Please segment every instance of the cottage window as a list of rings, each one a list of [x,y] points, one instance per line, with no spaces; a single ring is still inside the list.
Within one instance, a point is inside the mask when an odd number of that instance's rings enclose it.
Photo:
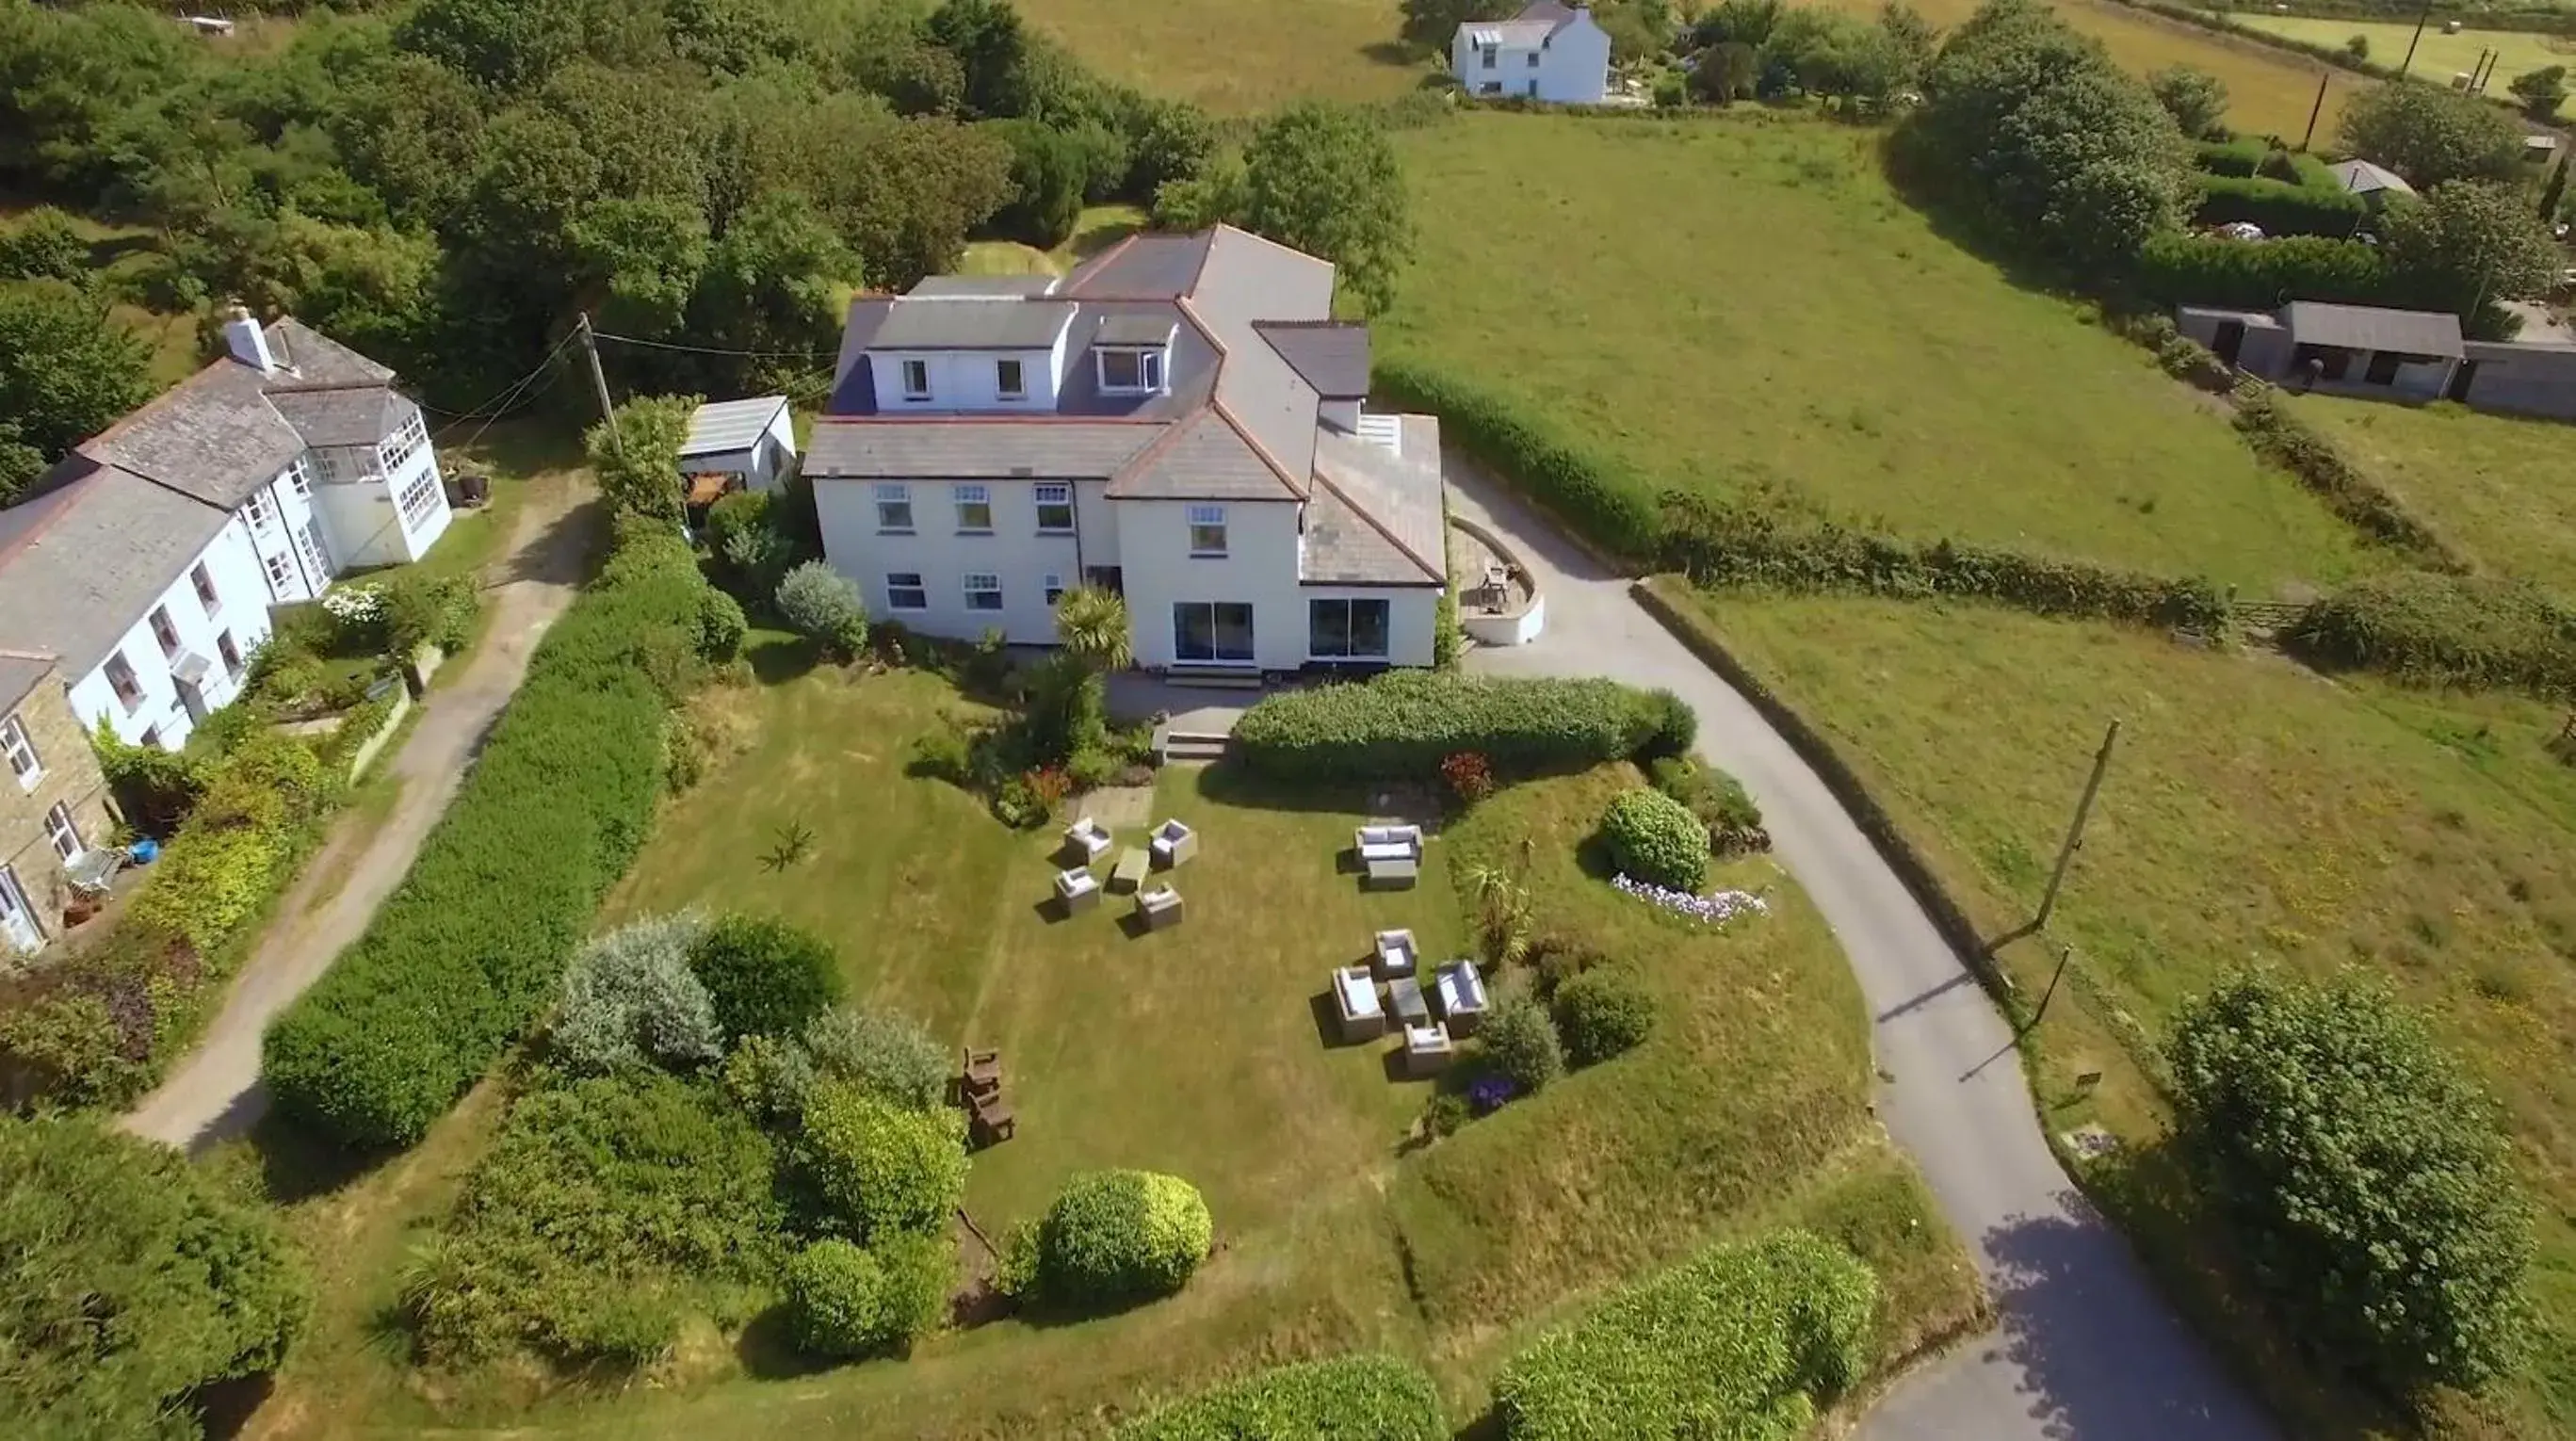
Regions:
[[[980,484],[955,486],[954,493],[957,531],[962,534],[990,534],[993,528],[993,517],[988,487]]]
[[[1310,601],[1310,656],[1326,659],[1386,659],[1389,653],[1390,605],[1386,599],[1318,599]]]
[[[0,722],[0,755],[4,757],[22,789],[32,790],[42,778],[43,767],[21,720],[14,715]]]
[[[1022,362],[1017,359],[998,359],[996,363],[997,392],[1002,399],[1021,399],[1026,396]]]
[[[65,863],[76,861],[85,853],[86,848],[78,832],[71,812],[67,804],[57,802],[47,813],[45,819],[46,834],[58,857]]]
[[[1212,505],[1193,505],[1188,508],[1187,519],[1189,530],[1189,555],[1202,558],[1223,558],[1228,552],[1226,512],[1224,507]]]
[[[254,531],[265,528],[269,524],[271,511],[266,491],[264,487],[253,492],[245,502],[244,513]]]
[[[1253,607],[1247,603],[1180,602],[1173,605],[1174,658],[1183,663],[1251,662],[1254,658],[1253,627]]]
[[[240,678],[244,665],[243,658],[231,633],[227,630],[219,633],[217,640],[217,649],[229,678],[236,680]]]
[[[1154,392],[1161,390],[1163,353],[1160,348],[1136,349],[1104,349],[1096,350],[1100,389],[1105,392],[1130,394]]]
[[[335,569],[328,551],[314,525],[309,521],[292,533],[299,552],[310,574],[318,578],[328,577],[334,573]]]
[[[148,619],[151,630],[165,658],[175,658],[181,649],[180,638],[166,606],[156,606],[150,613]]]
[[[877,525],[880,533],[911,534],[915,528],[908,485],[898,483],[881,483],[875,486],[874,495],[877,511]]]
[[[1481,68],[1490,70],[1496,68],[1498,61],[1498,47],[1491,45],[1487,45],[1480,48],[1481,62]]]
[[[143,695],[133,667],[120,652],[110,657],[105,666],[106,677],[114,693],[128,712],[138,708],[143,700]]]
[[[210,618],[220,613],[221,603],[209,571],[204,563],[200,562],[192,566],[191,575],[192,586],[203,610]]]
[[[273,591],[282,599],[288,595],[293,578],[292,562],[283,551],[263,557],[265,569]]]
[[[909,400],[927,401],[931,394],[926,362],[921,359],[903,360],[900,365],[904,397]]]
[[[377,454],[384,468],[389,471],[399,468],[426,444],[425,423],[416,411],[396,433],[378,446]]]
[[[967,610],[973,611],[999,611],[1003,609],[1003,592],[999,575],[990,573],[967,573],[962,577]]]
[[[1065,593],[1066,588],[1059,574],[1050,573],[1044,576],[1042,587],[1044,603],[1051,611]]]
[[[1526,68],[1533,69],[1539,68],[1540,62],[1540,55],[1534,51],[1526,54]]]
[[[1042,534],[1070,534],[1074,528],[1074,510],[1070,484],[1046,483],[1033,487],[1038,531]]]
[[[300,498],[310,499],[310,470],[304,458],[300,457],[287,470],[286,477],[294,494]]]
[[[399,498],[400,515],[406,530],[418,531],[434,516],[442,498],[437,476],[432,470],[426,469],[405,486]]]
[[[886,586],[889,609],[897,611],[921,611],[927,608],[926,586],[920,573],[902,572],[886,574]]]

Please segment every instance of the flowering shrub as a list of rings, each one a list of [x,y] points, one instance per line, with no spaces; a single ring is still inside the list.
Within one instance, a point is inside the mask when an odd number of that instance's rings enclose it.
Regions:
[[[1462,803],[1471,806],[1490,795],[1495,785],[1490,765],[1485,756],[1478,752],[1466,751],[1449,755],[1440,764],[1441,774]]]
[[[384,593],[381,587],[370,585],[343,585],[326,592],[319,602],[324,610],[344,626],[358,626],[374,624],[382,619],[384,614]]]
[[[1613,877],[1614,888],[1705,924],[1723,925],[1744,914],[1767,914],[1767,903],[1757,895],[1739,890],[1724,890],[1705,896],[1669,888],[1632,878],[1623,873]]]
[[[1051,810],[1073,792],[1072,779],[1065,769],[1054,767],[1037,767],[1027,771],[1023,778],[1038,804]]]
[[[1508,1102],[1518,1088],[1510,1077],[1498,1073],[1478,1077],[1467,1089],[1467,1103],[1476,1115],[1490,1114]]]

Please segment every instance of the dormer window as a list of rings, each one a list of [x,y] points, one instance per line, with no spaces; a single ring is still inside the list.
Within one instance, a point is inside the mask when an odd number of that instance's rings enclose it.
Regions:
[[[1026,395],[1022,361],[1005,358],[996,361],[997,393],[1000,398],[1008,400],[1024,399]]]
[[[901,362],[901,377],[904,396],[907,400],[924,401],[929,399],[931,393],[926,361],[917,359],[909,359]]]
[[[1106,394],[1136,394],[1156,392],[1162,390],[1164,353],[1161,349],[1119,349],[1101,348],[1096,350],[1099,370],[1099,387]]]

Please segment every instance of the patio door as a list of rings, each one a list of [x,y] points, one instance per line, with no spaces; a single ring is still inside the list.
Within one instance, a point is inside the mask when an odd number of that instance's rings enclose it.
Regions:
[[[0,866],[0,945],[31,953],[40,947],[43,937],[36,925],[32,911],[14,873],[9,867]]]
[[[1174,658],[1178,664],[1252,663],[1255,657],[1252,604],[1246,603],[1180,602],[1173,605]]]

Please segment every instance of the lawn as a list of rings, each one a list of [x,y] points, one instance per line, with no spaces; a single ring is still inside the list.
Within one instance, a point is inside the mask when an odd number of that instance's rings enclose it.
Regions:
[[[2576,602],[2576,506],[2568,502],[2568,440],[2573,432],[2563,423],[2478,412],[2452,404],[2408,407],[2348,398],[2303,395],[2292,402],[2299,416],[2325,432],[2353,459],[2489,569],[2545,586],[2567,601]]]
[[[1428,67],[1397,46],[1398,11],[1388,0],[1314,0],[1294,6],[1263,4],[1253,0],[1191,0],[1187,3],[1136,5],[1114,0],[1024,0],[1020,13],[1106,76],[1153,94],[1189,99],[1221,115],[1251,115],[1303,97],[1357,102],[1387,99],[1416,87]]]
[[[2457,34],[2444,34],[2438,21],[2422,29],[2410,73],[2413,77],[2438,83],[2471,73],[2487,50],[2500,52],[2487,93],[2503,98],[2511,81],[2527,71],[2576,62],[2576,51],[2567,37],[2520,31],[2467,29]],[[2371,21],[2274,15],[2246,9],[2235,16],[2244,25],[2309,44],[2340,49],[2355,35],[2367,38],[2369,58],[2393,68],[2405,58],[2417,29],[2412,21]]]
[[[2035,906],[2104,722],[2118,716],[2123,736],[2051,931],[2077,958],[2039,1037],[2041,1095],[2056,1126],[2095,1114],[2135,1140],[2154,1134],[2158,1108],[2136,1073],[2178,1003],[2233,963],[2270,961],[2320,975],[2350,964],[2388,979],[2476,1064],[2504,1100],[2526,1169],[2545,1198],[2537,1360],[2494,1434],[2576,1436],[2576,1144],[2576,970],[2576,769],[2544,750],[2564,712],[2516,697],[2433,695],[2362,679],[2328,681],[2275,656],[2188,649],[2153,633],[1963,605],[1719,597],[1704,605],[1729,647],[1827,732],[1992,935],[2024,920]],[[2025,940],[2004,953],[2028,996],[2047,984],[2055,949]],[[2105,1070],[2111,1078],[2080,1103],[2070,1077]]]
[[[943,1037],[1001,1049],[1018,1136],[975,1157],[966,1208],[987,1233],[1037,1211],[1071,1170],[1115,1164],[1169,1170],[1199,1184],[1216,1216],[1218,1251],[1178,1298],[1077,1325],[1004,1320],[933,1338],[908,1359],[815,1372],[789,1367],[766,1340],[693,1336],[641,1386],[550,1387],[523,1372],[419,1375],[382,1319],[406,1234],[436,1218],[500,1114],[490,1082],[404,1161],[292,1207],[330,1279],[322,1319],[244,1435],[281,1438],[459,1426],[599,1437],[1092,1434],[1145,1402],[1263,1362],[1361,1348],[1388,1348],[1431,1365],[1463,1421],[1481,1410],[1492,1369],[1533,1327],[1587,1295],[1718,1235],[1796,1221],[1841,1238],[1879,1266],[1890,1298],[1880,1339],[1890,1358],[1958,1330],[1977,1304],[1965,1261],[1863,1106],[1870,1082],[1865,1011],[1827,929],[1768,861],[1737,863],[1720,879],[1769,892],[1774,912],[1722,935],[1686,929],[1609,890],[1583,846],[1606,797],[1635,779],[1623,766],[1511,788],[1432,840],[1418,890],[1367,895],[1336,865],[1363,798],[1256,793],[1222,769],[1163,771],[1151,807],[1196,825],[1204,847],[1175,877],[1190,910],[1179,928],[1130,939],[1116,902],[1067,921],[1043,907],[1052,836],[1005,831],[969,794],[905,772],[911,737],[973,708],[929,674],[795,676],[777,647],[761,656],[775,683],[712,693],[701,719],[738,742],[713,775],[672,804],[603,921],[695,904],[781,914],[836,940],[855,999],[912,1012]],[[1362,955],[1376,927],[1410,925],[1430,957],[1458,952],[1467,940],[1460,880],[1471,865],[1518,871],[1549,934],[1635,962],[1664,1004],[1646,1045],[1426,1146],[1413,1132],[1432,1083],[1389,1080],[1380,1045],[1327,1045],[1317,1012],[1329,967]],[[780,869],[763,863],[788,825],[811,829],[808,853]]]
[[[1749,113],[1741,122],[1607,122],[1489,112],[1400,135],[1421,241],[1397,307],[1374,331],[1384,351],[1430,361],[1519,400],[1670,484],[1717,493],[1783,489],[1846,516],[1908,533],[2022,546],[2176,574],[2203,573],[2260,595],[2290,581],[2330,582],[2376,562],[2305,491],[2252,457],[2207,399],[2163,376],[2143,350],[2083,322],[2069,303],[2027,290],[1956,245],[1888,188],[1873,132]]]

